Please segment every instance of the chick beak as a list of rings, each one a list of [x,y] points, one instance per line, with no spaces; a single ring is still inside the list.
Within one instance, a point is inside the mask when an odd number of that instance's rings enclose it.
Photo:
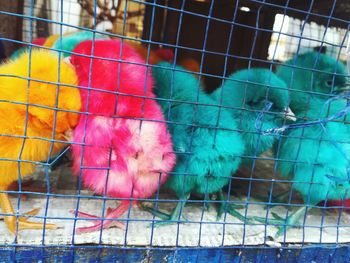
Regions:
[[[284,116],[287,120],[296,121],[297,119],[295,115],[289,107],[288,107],[284,109]]]
[[[350,91],[350,83],[346,83],[346,85],[341,87],[336,90],[336,94],[338,94],[345,93]]]

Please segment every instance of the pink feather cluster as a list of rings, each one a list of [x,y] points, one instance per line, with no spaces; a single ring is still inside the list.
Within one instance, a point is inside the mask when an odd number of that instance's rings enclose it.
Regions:
[[[73,159],[73,171],[75,175],[81,174],[84,185],[100,195],[105,195],[116,198],[149,198],[157,191],[158,187],[166,181],[167,173],[171,171],[176,162],[170,135],[167,130],[163,114],[160,107],[154,99],[153,84],[151,69],[146,67],[145,63],[132,47],[118,40],[96,40],[95,42],[89,41],[82,42],[72,51],[80,55],[72,55],[71,62],[75,67],[79,80],[80,92],[82,99],[82,111],[87,113],[82,115],[73,135],[72,155]],[[93,220],[94,226],[77,229],[77,233],[95,231],[115,225],[123,227],[122,223],[111,220]],[[119,217],[129,209],[130,200],[123,200],[118,208],[113,210],[109,209],[105,218],[111,219]],[[78,212],[79,217],[92,218],[96,219],[96,216]]]

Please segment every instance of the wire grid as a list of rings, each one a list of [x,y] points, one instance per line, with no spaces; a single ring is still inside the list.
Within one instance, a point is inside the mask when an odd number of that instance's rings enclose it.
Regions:
[[[23,24],[23,42],[30,42],[30,38],[34,39],[39,37],[39,35],[44,36],[59,34],[61,29],[63,34],[73,31],[72,27],[86,27],[90,28],[94,26],[93,18],[79,3],[79,1],[72,0],[66,1],[61,5],[60,1],[54,0],[47,0],[35,1],[32,8],[30,0],[26,0],[24,3],[24,15],[29,16],[32,11],[35,17],[47,19],[52,22],[45,20],[38,20],[24,19]],[[119,19],[116,20],[118,31],[113,33],[122,34],[124,22],[126,26],[125,33],[130,37],[137,38],[141,38],[142,30],[142,19],[144,11],[144,5],[132,2],[127,5],[127,11],[139,12],[139,14],[124,21]],[[112,22],[106,18],[96,24],[96,30],[111,32],[113,27]],[[123,12],[126,1],[122,1],[122,5],[119,11],[121,13]],[[101,11],[98,7],[95,12],[99,13]],[[30,28],[32,22],[33,24],[32,29]],[[63,13],[62,20],[60,19]]]
[[[224,81],[230,73],[226,65],[229,58],[241,58],[230,53],[230,47],[236,43],[233,34],[235,27],[241,27],[255,31],[253,47],[249,56],[243,57],[252,69],[251,62],[258,61],[270,62],[272,71],[272,65],[278,65],[278,60],[283,61],[295,54],[303,53],[303,49],[327,45],[327,53],[340,60],[344,60],[348,30],[331,28],[311,23],[290,18],[288,32],[277,26],[272,29],[261,28],[258,21],[255,27],[243,24],[238,19],[243,4],[237,1],[232,19],[226,20],[213,15],[215,1],[210,2],[207,15],[186,10],[186,1],[182,2],[180,8],[175,8],[153,2],[133,1],[125,1],[124,11],[128,9],[128,4],[135,3],[144,8],[151,8],[151,29],[159,22],[155,17],[155,11],[158,7],[164,12],[179,12],[178,27],[176,31],[176,40],[174,44],[153,40],[151,31],[149,38],[129,37],[126,16],[118,23],[122,26],[119,33],[103,32],[79,26],[79,8],[75,1],[51,1],[51,9],[47,10],[53,19],[37,18],[34,0],[25,2],[24,16],[12,13],[7,15],[24,17],[23,42],[31,42],[37,37],[35,25],[39,21],[47,23],[50,29],[49,33],[61,34],[73,30],[82,30],[101,33],[107,36],[130,40],[138,40],[148,46],[148,57],[150,53],[150,45],[163,45],[174,50],[174,65],[176,62],[178,53],[182,50],[201,53],[201,63],[208,54],[226,57],[222,75],[217,76],[203,71],[203,63],[200,64],[199,72],[192,72],[201,80],[205,77],[220,77]],[[52,179],[56,176],[50,169],[68,150],[57,156],[49,155],[47,159],[34,163],[41,166],[47,192],[39,193],[21,190],[23,178],[19,177],[19,189],[15,191],[6,191],[6,193],[18,194],[16,209],[21,213],[30,209],[19,197],[28,194],[35,196],[35,200],[42,205],[43,215],[33,217],[39,220],[54,222],[65,222],[72,227],[62,234],[70,233],[61,244],[48,243],[50,230],[28,232],[41,238],[35,246],[44,247],[55,245],[70,247],[75,244],[94,243],[100,248],[109,247],[108,243],[120,245],[127,250],[133,245],[138,245],[140,250],[145,249],[161,250],[168,242],[164,241],[171,235],[175,241],[171,245],[177,247],[186,245],[184,238],[183,224],[199,228],[192,238],[196,247],[207,246],[210,242],[204,243],[202,233],[206,232],[210,239],[210,228],[218,230],[220,234],[218,246],[239,247],[252,245],[246,235],[250,228],[259,227],[254,233],[262,238],[259,243],[262,247],[275,241],[270,235],[271,224],[235,220],[225,212],[222,220],[217,221],[207,216],[206,205],[212,206],[220,202],[216,200],[205,200],[201,197],[197,200],[192,196],[188,202],[197,205],[193,209],[193,216],[185,222],[179,219],[175,228],[154,228],[153,223],[160,221],[156,217],[137,212],[130,206],[126,216],[118,220],[126,223],[125,231],[109,232],[105,230],[98,232],[92,239],[82,238],[73,231],[83,220],[62,210],[60,200],[69,205],[71,209],[98,209],[92,212],[103,217],[109,205],[114,207],[116,202],[124,199],[110,196],[97,196],[83,188],[81,174],[75,185],[55,191],[49,190],[53,180],[63,180],[69,184],[74,184],[74,180],[70,178],[70,170],[66,170],[56,179]],[[291,211],[302,206],[291,186],[297,182],[287,178],[281,178],[277,170],[279,151],[274,156],[271,151],[259,156],[255,153],[241,157],[252,161],[248,168],[243,168],[231,177],[226,191],[227,195],[225,203],[245,205],[240,211],[245,218],[254,215],[260,215],[267,218],[271,212],[272,206],[277,204]],[[322,236],[324,229],[336,229],[332,243],[336,248],[343,237],[341,228],[347,229],[349,225],[342,205],[338,207],[340,212],[332,215],[336,220],[325,226],[327,199],[323,206],[307,204],[308,208],[319,207],[322,213],[313,216],[320,219],[319,224],[308,224],[306,212],[302,223],[303,229],[312,228],[316,230],[316,237],[313,242],[321,245],[326,242]],[[182,20],[185,14],[206,20],[204,40],[200,48],[181,46],[180,38],[182,27],[186,27]],[[214,20],[230,26],[226,51],[222,52],[213,51],[208,47],[209,27]],[[152,198],[136,199],[140,201],[148,201],[158,209],[173,207],[179,200],[160,187]],[[257,36],[260,31],[272,33],[269,51],[269,59],[253,58],[253,51],[261,45],[257,41]],[[287,189],[289,197],[286,203],[274,202],[273,197],[276,187]],[[242,243],[227,245],[228,235],[235,235],[230,230],[230,226],[241,226],[239,239]],[[186,102],[174,98],[169,99],[171,103],[194,104],[194,117],[200,106],[209,106],[198,101]],[[264,118],[255,130],[246,131],[238,130],[238,132],[259,134],[257,151],[264,132],[260,126],[264,122]],[[130,237],[151,223],[146,237],[139,237],[130,242]],[[276,114],[266,107],[257,112],[257,124],[259,115],[262,119],[267,114]],[[273,4],[266,3],[254,10],[249,10],[260,16],[264,6],[274,8]],[[20,234],[6,245],[15,246],[24,245],[18,239],[22,236]],[[192,129],[189,135],[191,141],[196,124],[191,123],[182,123]],[[271,192],[262,200],[258,197],[257,190]],[[303,246],[309,242],[305,234],[297,241]],[[292,228],[285,231],[280,243],[287,242],[287,231],[296,231]],[[219,112],[232,108],[219,104]],[[1,41],[18,42],[17,40],[2,37]],[[22,160],[20,156],[15,162],[33,162],[30,160]],[[93,28],[97,27],[95,15],[92,19]],[[152,69],[147,56],[146,61],[148,70]],[[276,141],[285,135],[275,134]],[[164,115],[170,117],[171,107]],[[184,215],[189,216],[188,209],[184,208]],[[326,17],[329,21],[335,19],[331,15]],[[250,111],[242,105],[239,110]],[[172,171],[169,176],[180,176]],[[55,143],[54,137],[46,139]],[[317,92],[311,91],[310,95],[317,95]],[[312,0],[309,11],[312,15]],[[30,71],[27,79],[31,82]],[[196,87],[198,97],[200,87]],[[58,110],[57,100],[54,109]],[[80,111],[81,116],[88,113]],[[277,15],[283,19],[286,15]],[[174,146],[174,153],[179,154]],[[184,174],[188,176],[197,176],[192,174]],[[289,162],[297,163],[296,159]],[[270,99],[266,93],[266,100]],[[106,243],[105,235],[109,239]],[[215,130],[219,129],[216,123]],[[334,0],[332,8],[336,5]],[[78,85],[79,89],[85,88]],[[191,154],[191,148],[187,151]],[[302,134],[300,140],[304,139]]]
[[[339,52],[340,56],[340,60],[345,61],[346,57],[344,45],[341,44],[347,37],[347,30],[342,28],[330,27],[329,28],[314,22],[306,23],[298,19],[280,14],[277,14],[274,26],[274,31],[278,31],[273,33],[271,43],[269,49],[269,59],[273,58],[281,61],[285,61],[293,57],[297,50],[300,49],[299,53],[304,53],[319,49],[321,45],[325,49],[325,53],[335,58]],[[328,44],[319,43],[323,37],[325,35],[324,39]],[[305,25],[303,31],[301,32],[303,24]],[[304,37],[300,40],[301,33]],[[286,33],[280,36],[280,32]]]

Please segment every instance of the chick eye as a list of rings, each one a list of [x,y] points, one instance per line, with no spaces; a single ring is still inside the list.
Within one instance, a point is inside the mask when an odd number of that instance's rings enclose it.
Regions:
[[[327,80],[326,83],[327,88],[328,87],[332,87],[333,81],[331,80]]]
[[[247,103],[251,106],[256,106],[260,105],[265,101],[260,100],[258,101],[251,101]]]

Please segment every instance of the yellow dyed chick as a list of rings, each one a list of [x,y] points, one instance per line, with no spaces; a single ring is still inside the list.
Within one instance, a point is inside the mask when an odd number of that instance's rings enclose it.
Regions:
[[[77,77],[73,66],[63,60],[59,61],[58,56],[50,51],[33,49],[30,55],[26,52],[22,54],[15,60],[11,60],[0,66],[0,191],[6,191],[12,183],[34,172],[39,162],[47,160],[52,156],[60,152],[66,145],[66,135],[77,125],[81,103],[79,90],[73,86],[77,84]],[[38,222],[29,222],[27,217],[18,217],[18,230],[27,229],[42,229],[44,225]],[[3,192],[0,195],[0,205],[3,213],[14,215],[14,211],[7,194]],[[16,216],[5,216],[5,223],[11,232],[16,232]],[[54,224],[46,224],[45,229],[56,229]],[[38,213],[38,209],[34,209],[27,215],[34,215]]]

